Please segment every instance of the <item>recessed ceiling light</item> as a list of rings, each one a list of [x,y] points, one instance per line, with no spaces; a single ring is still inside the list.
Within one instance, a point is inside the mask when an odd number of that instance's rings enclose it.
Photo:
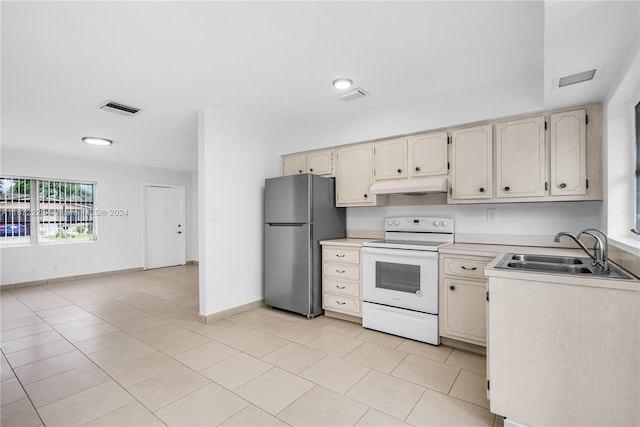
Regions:
[[[114,141],[105,138],[99,137],[83,137],[82,140],[85,143],[93,145],[106,146],[112,145]]]
[[[333,86],[338,89],[346,89],[352,86],[353,85],[353,81],[349,79],[345,78],[340,78],[333,81]]]

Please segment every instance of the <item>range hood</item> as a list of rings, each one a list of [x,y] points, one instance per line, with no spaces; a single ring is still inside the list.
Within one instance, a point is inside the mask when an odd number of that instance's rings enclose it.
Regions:
[[[447,183],[447,177],[442,175],[438,176],[403,179],[377,181],[370,188],[370,194],[414,194],[437,193],[446,193],[448,188]]]

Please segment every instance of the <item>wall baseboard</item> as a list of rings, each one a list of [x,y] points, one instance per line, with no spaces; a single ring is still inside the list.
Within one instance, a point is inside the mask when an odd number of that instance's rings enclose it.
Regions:
[[[197,260],[191,260],[186,262],[186,265],[199,265],[199,261]]]
[[[143,267],[132,268],[94,273],[79,275],[67,276],[41,280],[0,285],[1,290],[24,288],[24,287],[39,286],[73,281],[114,275],[121,274],[139,272],[143,271]]]
[[[325,309],[324,314],[327,317],[333,318],[341,320],[348,321],[362,325],[362,318],[356,316],[335,312],[328,310]]]
[[[264,299],[256,301],[211,314],[208,315],[198,314],[198,318],[201,323],[212,323],[218,320],[238,314],[247,311],[257,308],[265,306]]]

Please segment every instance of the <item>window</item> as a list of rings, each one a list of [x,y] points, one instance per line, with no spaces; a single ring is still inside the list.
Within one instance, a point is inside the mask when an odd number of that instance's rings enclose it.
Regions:
[[[96,232],[94,224],[94,197],[95,183],[89,183],[42,179],[3,177],[0,181],[0,245],[5,246],[85,241],[96,240]]]

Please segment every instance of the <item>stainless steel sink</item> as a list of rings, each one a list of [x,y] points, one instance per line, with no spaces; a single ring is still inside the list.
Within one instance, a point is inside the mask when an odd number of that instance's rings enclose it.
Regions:
[[[584,264],[583,258],[577,257],[553,256],[540,255],[518,254],[514,254],[511,259],[514,261],[529,262],[544,263],[563,264],[567,265]]]
[[[537,272],[555,273],[607,278],[626,279],[630,280],[633,278],[616,267],[610,264],[610,271],[604,271],[593,266],[590,258],[584,257],[575,257],[521,254],[508,253],[496,266],[496,268],[521,270]]]
[[[507,264],[507,267],[526,270],[531,270],[555,272],[578,274],[592,274],[593,272],[585,266],[581,265],[575,265],[559,263],[534,262],[520,261],[512,261]]]

